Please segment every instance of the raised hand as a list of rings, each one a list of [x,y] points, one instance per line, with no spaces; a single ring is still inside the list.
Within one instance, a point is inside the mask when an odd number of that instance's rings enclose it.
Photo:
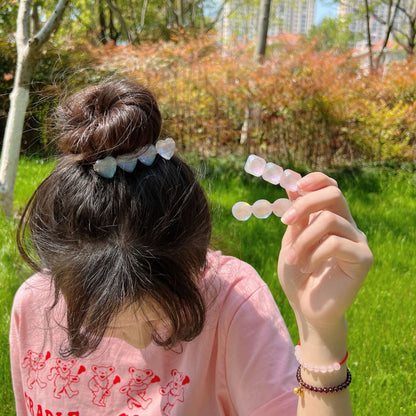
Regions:
[[[338,187],[336,181],[321,173],[311,173],[298,182],[299,193],[288,192],[290,199],[295,200],[291,209],[283,216],[282,221],[288,225],[282,244],[279,258],[278,273],[282,287],[298,319],[306,322],[314,327],[329,326],[340,322],[361,286],[368,272],[373,260],[372,254],[368,246],[366,236],[357,227],[352,217],[346,201]]]

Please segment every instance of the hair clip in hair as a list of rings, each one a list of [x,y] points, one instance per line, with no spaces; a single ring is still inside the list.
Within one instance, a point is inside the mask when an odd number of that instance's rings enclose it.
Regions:
[[[122,155],[117,157],[116,159],[117,165],[118,166],[123,170],[130,173],[133,172],[137,164],[137,156],[134,154],[125,154],[127,155]]]
[[[117,165],[116,159],[112,156],[108,156],[103,159],[97,160],[93,165],[93,169],[101,176],[105,178],[112,178],[114,175],[116,171]]]
[[[108,179],[113,178],[118,165],[123,170],[130,173],[134,171],[138,160],[143,164],[147,166],[152,166],[157,154],[166,160],[170,160],[176,149],[175,141],[171,138],[165,138],[167,139],[157,141],[155,145],[147,145],[138,153],[133,153],[119,156],[116,158],[108,156],[103,159],[97,160],[93,165],[93,169],[101,176]]]
[[[167,160],[170,160],[173,155],[175,151],[176,147],[174,140],[171,138],[167,138],[163,140],[159,140],[156,144],[156,150],[158,154],[162,157]]]
[[[143,164],[147,166],[151,166],[153,163],[156,157],[157,153],[155,146],[153,144],[145,147],[143,152],[138,156],[138,160]]]

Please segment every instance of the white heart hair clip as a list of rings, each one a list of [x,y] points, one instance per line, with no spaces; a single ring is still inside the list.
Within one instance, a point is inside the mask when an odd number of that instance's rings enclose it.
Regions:
[[[288,191],[294,192],[298,191],[297,182],[302,176],[298,173],[289,169],[283,170],[283,168],[273,163],[267,162],[261,157],[251,154],[247,160],[244,169],[247,173],[257,177],[261,177],[266,181],[275,185],[280,184],[281,187]],[[252,205],[242,201],[236,203],[232,208],[232,213],[235,218],[240,221],[245,221],[249,219],[253,213],[256,218],[264,219],[268,217],[273,213],[279,217],[283,216],[286,211],[291,207],[292,203],[289,199],[281,198],[272,203],[263,199],[257,201]]]
[[[138,161],[147,166],[152,166],[157,154],[166,160],[170,160],[172,157],[176,149],[175,141],[171,138],[167,138],[163,140],[158,140],[155,145],[151,144],[144,147],[137,152],[116,157],[108,156],[103,159],[97,160],[93,165],[93,169],[101,176],[108,179],[113,178],[117,168],[118,167],[125,171],[130,173],[134,171]]]

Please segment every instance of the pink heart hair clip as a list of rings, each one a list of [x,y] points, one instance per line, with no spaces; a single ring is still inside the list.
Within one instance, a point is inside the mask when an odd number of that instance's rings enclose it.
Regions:
[[[117,168],[118,167],[125,171],[130,173],[134,171],[138,161],[147,166],[151,166],[155,160],[157,153],[163,158],[167,160],[171,159],[175,151],[176,147],[174,140],[171,138],[165,138],[167,139],[157,141],[155,145],[148,145],[141,149],[137,152],[123,155],[116,157],[108,156],[102,159],[97,160],[93,165],[93,169],[101,176],[108,179],[113,178]]]
[[[298,173],[289,169],[283,170],[283,168],[271,162],[267,162],[261,157],[251,154],[247,160],[244,169],[247,173],[257,177],[261,177],[266,181],[275,185],[279,185],[287,191],[295,192],[298,190],[297,186],[297,182],[302,176]],[[272,213],[279,217],[283,216],[286,211],[291,207],[292,203],[289,199],[281,198],[272,203],[263,199],[257,201],[252,205],[242,201],[236,203],[232,208],[232,214],[237,220],[244,221],[248,220],[252,214],[256,217],[262,219],[269,217]]]

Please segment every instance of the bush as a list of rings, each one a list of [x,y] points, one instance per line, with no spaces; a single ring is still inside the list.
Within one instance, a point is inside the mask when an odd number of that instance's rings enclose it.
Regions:
[[[253,60],[252,45],[225,49],[213,34],[199,38],[183,38],[170,42],[146,42],[137,46],[108,44],[100,49],[86,44],[73,44],[70,39],[44,52],[33,86],[32,103],[27,116],[28,124],[24,148],[43,148],[51,139],[40,126],[44,125],[52,103],[67,90],[96,81],[109,74],[124,75],[137,79],[151,88],[158,97],[165,121],[163,134],[173,136],[182,150],[197,152],[202,158],[225,153],[240,155],[258,152],[286,166],[295,164],[307,168],[323,168],[366,161],[415,161],[416,121],[414,117],[416,90],[414,82],[416,75],[416,64],[410,61],[391,65],[385,75],[375,74],[365,76],[360,68],[360,61],[348,53],[340,56],[339,52],[317,52],[314,43],[303,39],[296,43],[281,43],[270,46],[270,54],[262,65]],[[29,141],[28,132],[34,135]]]
[[[172,135],[184,149],[195,150],[205,157],[224,152],[239,154],[253,152],[271,155],[282,164],[295,164],[318,168],[361,161],[381,161],[385,160],[410,161],[415,159],[415,144],[416,123],[412,114],[414,107],[416,65],[411,62],[395,64],[384,77],[378,75],[364,76],[359,66],[360,62],[349,54],[341,55],[330,52],[316,52],[313,42],[274,45],[273,51],[262,65],[254,62],[251,47],[224,50],[214,37],[208,36],[200,39],[165,43],[148,43],[137,46],[112,46],[92,51],[99,64],[99,68],[129,75],[147,84],[157,93],[166,121],[165,126],[166,134]]]

